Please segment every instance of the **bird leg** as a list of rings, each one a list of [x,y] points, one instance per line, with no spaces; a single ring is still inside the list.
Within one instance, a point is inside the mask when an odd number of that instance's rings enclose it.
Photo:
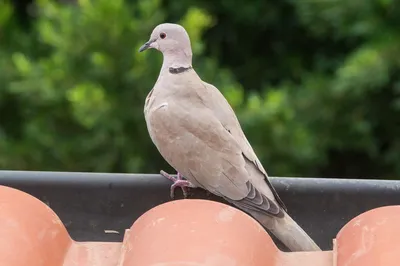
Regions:
[[[170,192],[170,197],[173,198],[174,198],[174,191],[176,187],[180,187],[182,190],[184,198],[186,198],[188,194],[188,188],[193,188],[197,187],[190,182],[190,181],[183,179],[183,176],[178,172],[177,171],[177,176],[176,178],[165,172],[166,171],[161,170],[160,173],[162,176],[172,181],[174,183],[171,185]]]

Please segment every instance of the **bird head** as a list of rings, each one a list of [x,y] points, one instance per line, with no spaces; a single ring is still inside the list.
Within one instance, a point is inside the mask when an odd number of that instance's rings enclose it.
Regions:
[[[159,25],[155,27],[151,34],[150,39],[145,44],[140,47],[139,52],[141,52],[151,48],[156,49],[163,53],[179,53],[183,52],[188,55],[191,55],[191,45],[189,36],[185,29],[181,25],[169,23],[165,23]]]

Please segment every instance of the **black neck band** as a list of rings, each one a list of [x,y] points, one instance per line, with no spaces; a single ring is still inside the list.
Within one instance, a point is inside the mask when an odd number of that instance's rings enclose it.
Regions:
[[[172,74],[179,74],[187,71],[193,68],[191,67],[193,66],[188,66],[190,67],[181,67],[175,68],[171,67],[169,68],[169,72]]]

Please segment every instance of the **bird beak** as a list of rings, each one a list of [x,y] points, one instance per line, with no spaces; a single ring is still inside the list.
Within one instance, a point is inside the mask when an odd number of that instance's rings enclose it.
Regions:
[[[152,47],[151,45],[154,41],[155,40],[151,40],[145,43],[145,44],[140,47],[139,52],[142,52]]]

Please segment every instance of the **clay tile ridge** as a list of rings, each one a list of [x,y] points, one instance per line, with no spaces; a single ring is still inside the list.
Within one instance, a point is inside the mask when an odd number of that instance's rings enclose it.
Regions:
[[[58,216],[45,204],[27,193],[5,186],[0,186],[0,208],[1,212],[0,227],[0,266],[201,266],[334,266],[398,266],[400,259],[400,242],[397,238],[400,234],[400,206],[383,207],[371,210],[356,217],[344,226],[333,241],[333,250],[317,252],[283,252],[278,249],[268,234],[254,219],[239,210],[218,202],[198,199],[188,200],[176,200],[159,205],[150,210],[137,219],[130,228],[126,230],[122,243],[94,242],[77,242],[72,240]]]

